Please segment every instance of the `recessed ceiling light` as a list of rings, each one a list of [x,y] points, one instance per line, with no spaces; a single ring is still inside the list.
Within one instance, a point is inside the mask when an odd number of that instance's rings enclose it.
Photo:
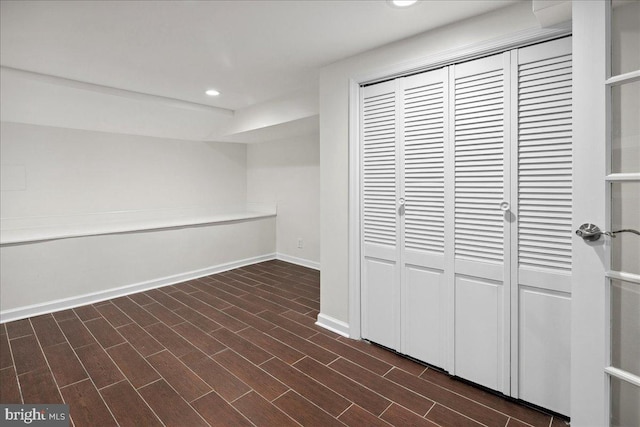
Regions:
[[[400,8],[403,8],[408,7],[416,3],[418,1],[416,0],[391,0],[389,3],[393,6]]]
[[[214,89],[210,89],[205,92],[205,93],[210,96],[216,96],[220,95],[220,92]]]

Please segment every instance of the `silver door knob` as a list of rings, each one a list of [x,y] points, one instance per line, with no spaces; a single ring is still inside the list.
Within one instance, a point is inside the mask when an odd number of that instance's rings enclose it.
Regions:
[[[578,230],[575,231],[576,234],[581,237],[586,241],[598,241],[603,234],[610,237],[615,238],[617,233],[630,233],[640,235],[640,231],[632,229],[625,229],[614,231],[603,231],[596,225],[589,223],[585,223],[580,226]]]
[[[506,201],[504,201],[500,203],[500,210],[507,212],[510,208],[510,203]]]

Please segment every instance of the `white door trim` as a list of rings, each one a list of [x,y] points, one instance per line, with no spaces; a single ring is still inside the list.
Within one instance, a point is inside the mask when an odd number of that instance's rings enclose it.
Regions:
[[[607,2],[602,1],[573,1],[574,34],[573,39],[573,104],[574,176],[573,224],[575,230],[583,223],[606,224],[606,187],[604,179],[606,175],[607,142],[606,91],[604,83],[607,77],[606,32]],[[588,243],[574,234],[573,251],[571,329],[571,423],[576,426],[609,425],[608,408],[608,380],[604,369],[609,358],[606,353],[608,336],[605,325],[607,289],[604,273],[607,269],[606,239]]]
[[[438,54],[390,65],[359,75],[352,76],[349,81],[349,252],[349,337],[356,339],[361,339],[361,295],[360,291],[361,273],[360,267],[361,255],[361,212],[360,208],[361,194],[360,119],[360,85],[408,74],[413,72],[424,71],[441,66],[502,52],[515,48],[568,35],[572,32],[570,23],[566,23],[555,28],[541,28],[522,31],[506,36],[442,52]]]

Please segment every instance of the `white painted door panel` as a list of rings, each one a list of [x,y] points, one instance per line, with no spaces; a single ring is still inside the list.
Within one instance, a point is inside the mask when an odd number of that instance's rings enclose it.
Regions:
[[[399,170],[402,177],[401,189],[405,202],[400,212],[402,241],[401,316],[401,330],[402,337],[401,352],[434,365],[446,368],[446,297],[444,276],[445,219],[444,202],[445,144],[447,132],[446,104],[447,73],[445,68],[404,78],[398,80],[402,106],[401,134],[402,146]]]
[[[455,361],[456,375],[495,390],[500,390],[503,385],[504,367],[505,363],[504,356],[505,352],[503,311],[504,287],[502,283],[489,281],[485,279],[457,276],[455,286]]]
[[[510,56],[505,53],[453,66],[451,71],[453,87],[452,114],[454,192],[455,326],[454,374],[509,395],[510,390],[509,371],[510,334],[509,323],[510,292],[503,282],[509,275],[509,267],[504,255],[509,253],[511,214],[509,210],[510,196],[509,129],[509,76]]]
[[[362,273],[362,325],[363,337],[393,349],[399,349],[399,324],[400,290],[398,286],[400,278],[399,265],[399,239],[397,198],[399,187],[397,176],[398,139],[396,83],[392,81],[368,87],[362,89],[362,123],[361,130],[362,152],[362,250],[363,254]]]
[[[517,72],[514,77],[517,94],[517,121],[516,125],[517,145],[516,161],[517,179],[517,202],[513,204],[517,212],[517,233],[514,232],[514,245],[517,249],[512,255],[512,282],[518,284],[519,306],[514,308],[513,317],[519,319],[517,355],[514,346],[513,361],[512,394],[527,401],[563,414],[569,414],[571,287],[572,253],[572,162],[572,70],[571,37],[519,49],[513,53],[513,62],[517,64]]]
[[[519,373],[519,383],[520,389],[519,398],[556,412],[568,414],[570,394],[569,380],[568,373],[570,369],[570,319],[571,301],[569,297],[563,294],[549,293],[541,290],[529,289],[520,287],[520,308],[519,331],[520,350]]]
[[[363,279],[367,285],[363,289],[362,295],[363,305],[363,335],[374,342],[393,348],[398,340],[397,326],[398,307],[392,303],[396,300],[397,286],[397,276],[396,271],[397,267],[394,261],[365,257],[363,269]]]
[[[403,352],[417,359],[425,361],[437,366],[444,366],[445,351],[446,347],[441,344],[446,340],[445,331],[446,308],[441,303],[443,297],[444,287],[443,272],[439,270],[432,270],[417,266],[407,265],[405,269],[403,292],[403,299],[402,318]]]

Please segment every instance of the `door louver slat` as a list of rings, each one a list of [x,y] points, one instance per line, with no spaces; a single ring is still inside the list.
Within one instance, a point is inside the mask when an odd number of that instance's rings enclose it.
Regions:
[[[363,232],[364,242],[388,245],[396,245],[396,239],[396,140],[396,99],[394,91],[382,94],[363,98],[363,133],[362,137],[363,149]]]
[[[519,102],[518,131],[518,257],[521,266],[571,273],[572,208],[572,162],[571,125],[572,121],[571,98],[572,84],[571,55],[565,55],[554,58],[538,61],[518,66],[518,98]]]
[[[455,129],[454,133],[455,197],[455,256],[481,262],[491,261],[503,262],[504,255],[503,213],[497,208],[503,199],[504,137],[504,79],[502,70],[494,70],[455,79],[454,110]]]
[[[404,89],[404,106],[403,110],[405,182],[404,190],[406,202],[404,223],[405,231],[405,247],[409,249],[423,250],[436,253],[444,253],[444,90],[442,81]]]

